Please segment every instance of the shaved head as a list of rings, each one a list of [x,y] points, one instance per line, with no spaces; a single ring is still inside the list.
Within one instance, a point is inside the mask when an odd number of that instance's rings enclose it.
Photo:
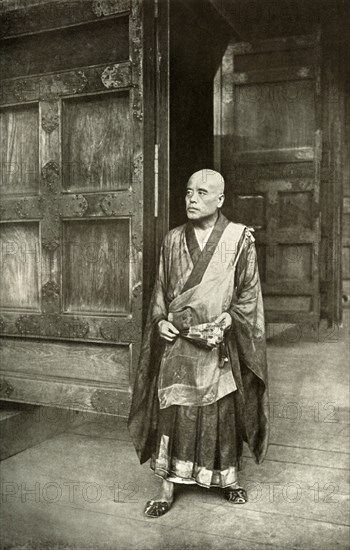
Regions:
[[[208,185],[211,191],[221,194],[224,193],[225,184],[224,180],[222,176],[219,172],[209,169],[203,169],[194,173],[190,178],[188,183],[192,182],[198,184],[202,183]]]
[[[188,219],[194,223],[202,226],[215,223],[218,216],[218,212],[224,201],[224,180],[220,173],[209,169],[203,169],[193,173],[187,183],[186,200],[186,209]]]

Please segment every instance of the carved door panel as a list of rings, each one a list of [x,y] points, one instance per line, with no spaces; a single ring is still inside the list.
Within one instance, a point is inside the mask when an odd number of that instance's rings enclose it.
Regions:
[[[228,47],[216,78],[215,139],[216,166],[222,171],[227,183],[225,209],[228,216],[255,229],[258,258],[267,320],[271,322],[313,322],[319,319],[319,273],[318,254],[320,237],[319,222],[319,193],[321,149],[320,90],[320,70],[318,38],[313,35],[262,41],[254,44],[234,43]]]
[[[77,2],[57,2],[6,13],[3,19],[5,35],[2,39],[1,148],[2,179],[1,240],[1,330],[4,336],[1,349],[2,397],[17,401],[58,404],[125,415],[128,408],[133,366],[137,358],[141,333],[142,299],[143,132],[142,57],[142,29],[141,2],[134,0],[84,1]]]

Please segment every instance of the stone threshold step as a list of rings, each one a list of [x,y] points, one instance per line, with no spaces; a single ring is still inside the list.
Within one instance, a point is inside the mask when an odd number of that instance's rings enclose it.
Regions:
[[[55,407],[49,407],[10,402],[11,401],[0,401],[0,460],[4,460],[14,455],[38,444],[65,431],[73,426],[77,426],[85,421],[84,414],[77,411],[69,411]]]

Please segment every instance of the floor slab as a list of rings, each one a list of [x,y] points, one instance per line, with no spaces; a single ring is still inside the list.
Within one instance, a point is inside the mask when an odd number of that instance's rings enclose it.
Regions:
[[[247,489],[249,500],[244,506],[233,506],[225,501],[220,490],[209,490],[195,486],[176,486],[176,499],[171,511],[163,517],[155,520],[146,518],[143,512],[146,500],[156,495],[161,482],[146,464],[140,466],[124,419],[95,415],[88,416],[79,426],[68,423],[64,432],[1,462],[2,498],[1,522],[3,527],[0,540],[2,548],[31,549],[132,550],[190,550],[194,549],[215,550],[231,548],[242,550],[275,549],[322,550],[349,549],[349,405],[346,385],[348,380],[347,351],[348,318],[336,336],[327,334],[322,342],[309,341],[291,342],[276,336],[270,338],[268,348],[269,359],[271,410],[271,441],[266,460],[258,467],[245,446],[244,467],[239,479]]]

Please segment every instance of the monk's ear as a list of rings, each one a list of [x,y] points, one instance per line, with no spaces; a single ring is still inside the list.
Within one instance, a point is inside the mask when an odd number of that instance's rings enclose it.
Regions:
[[[223,194],[221,194],[219,198],[219,202],[218,207],[221,208],[223,204],[225,199],[225,195]]]

